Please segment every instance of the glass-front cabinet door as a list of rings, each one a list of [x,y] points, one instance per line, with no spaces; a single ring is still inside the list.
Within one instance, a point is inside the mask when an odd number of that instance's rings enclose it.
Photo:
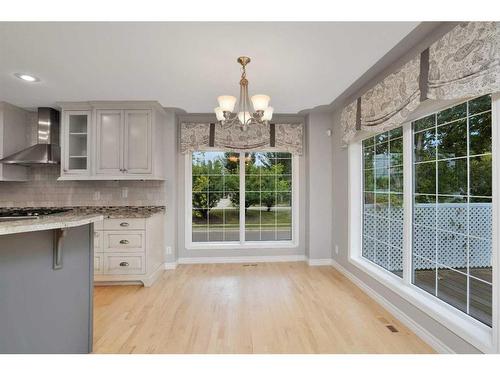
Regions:
[[[90,166],[89,159],[89,145],[90,147],[89,136],[91,111],[78,111],[65,111],[63,117],[63,140],[62,171],[62,175],[73,175],[77,174],[88,175]]]

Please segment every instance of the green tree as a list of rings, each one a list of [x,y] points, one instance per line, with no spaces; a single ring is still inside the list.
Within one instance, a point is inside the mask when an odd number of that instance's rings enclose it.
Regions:
[[[192,168],[193,181],[192,186],[192,202],[193,208],[201,209],[194,212],[194,215],[201,218],[206,219],[208,215],[208,211],[212,208],[216,206],[222,197],[223,185],[222,175],[224,167],[223,159],[221,156],[213,158],[207,158],[207,154],[204,152],[198,152],[193,155]]]

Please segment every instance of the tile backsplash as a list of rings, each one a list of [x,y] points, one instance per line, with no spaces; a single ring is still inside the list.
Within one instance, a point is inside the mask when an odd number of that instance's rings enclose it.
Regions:
[[[29,182],[0,182],[0,207],[45,207],[88,206],[145,206],[166,205],[165,181],[57,181],[59,174],[59,166],[30,167]]]

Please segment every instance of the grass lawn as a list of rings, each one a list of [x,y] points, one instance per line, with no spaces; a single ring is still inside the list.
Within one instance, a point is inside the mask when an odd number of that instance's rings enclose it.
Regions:
[[[262,226],[283,227],[291,227],[291,208],[287,207],[281,207],[268,212],[266,208],[263,209],[250,207],[245,213],[246,223],[246,228],[258,228]],[[211,209],[209,212],[209,217],[210,227],[239,228],[239,209]],[[193,229],[200,229],[207,226],[207,219],[193,216]]]

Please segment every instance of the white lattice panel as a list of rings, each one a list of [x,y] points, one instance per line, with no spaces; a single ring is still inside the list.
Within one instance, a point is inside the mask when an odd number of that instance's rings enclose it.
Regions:
[[[467,254],[469,254],[469,267],[491,267],[491,225],[492,209],[490,203],[471,203],[469,204],[446,203],[442,204],[417,204],[414,208],[414,226],[413,241],[415,257],[413,261],[416,269],[424,269],[429,268],[429,263],[419,257],[434,261],[437,256],[438,263],[451,268],[467,268]],[[364,205],[363,256],[392,271],[402,270],[403,222],[403,209],[385,208],[381,210],[374,209],[373,205]]]

